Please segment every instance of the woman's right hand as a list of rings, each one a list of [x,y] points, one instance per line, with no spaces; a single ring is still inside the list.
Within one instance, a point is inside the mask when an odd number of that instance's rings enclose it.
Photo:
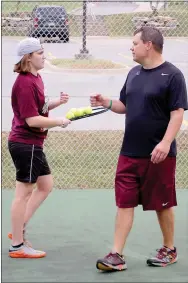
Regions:
[[[60,118],[58,118],[58,126],[63,127],[61,128],[65,128],[72,122],[70,120],[64,117]]]
[[[72,122],[68,119],[66,118],[64,118],[63,121],[63,123],[62,127],[65,128]]]

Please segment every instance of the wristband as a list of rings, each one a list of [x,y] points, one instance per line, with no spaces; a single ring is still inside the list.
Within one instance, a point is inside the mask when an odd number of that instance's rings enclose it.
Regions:
[[[108,108],[109,109],[113,108],[112,107],[112,100],[110,100],[110,104]]]

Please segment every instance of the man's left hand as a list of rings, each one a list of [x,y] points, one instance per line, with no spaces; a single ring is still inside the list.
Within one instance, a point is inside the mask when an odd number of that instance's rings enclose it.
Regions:
[[[157,164],[163,161],[164,161],[168,154],[170,150],[170,147],[171,143],[167,141],[161,141],[161,142],[157,144],[157,145],[154,149],[151,154],[151,162],[154,162],[152,163]]]

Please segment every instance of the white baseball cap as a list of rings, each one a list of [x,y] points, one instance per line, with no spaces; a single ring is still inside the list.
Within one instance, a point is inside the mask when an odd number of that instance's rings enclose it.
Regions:
[[[44,48],[42,46],[39,39],[34,38],[30,37],[30,38],[23,39],[23,40],[19,42],[17,49],[16,59],[15,60],[15,64],[17,64],[21,61],[24,56],[24,55],[32,53],[40,50]]]

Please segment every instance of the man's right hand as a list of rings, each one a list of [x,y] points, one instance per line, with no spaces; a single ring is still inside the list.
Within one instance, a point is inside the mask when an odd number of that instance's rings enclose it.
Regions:
[[[126,112],[126,108],[124,104],[119,100],[112,100],[109,98],[105,97],[100,94],[98,94],[90,96],[90,102],[92,107],[104,106],[102,107],[107,108],[116,113],[121,114],[125,114]]]
[[[92,107],[104,106],[105,108],[104,102],[105,104],[105,98],[100,94],[96,94],[98,95],[94,95],[90,96],[90,102]]]

